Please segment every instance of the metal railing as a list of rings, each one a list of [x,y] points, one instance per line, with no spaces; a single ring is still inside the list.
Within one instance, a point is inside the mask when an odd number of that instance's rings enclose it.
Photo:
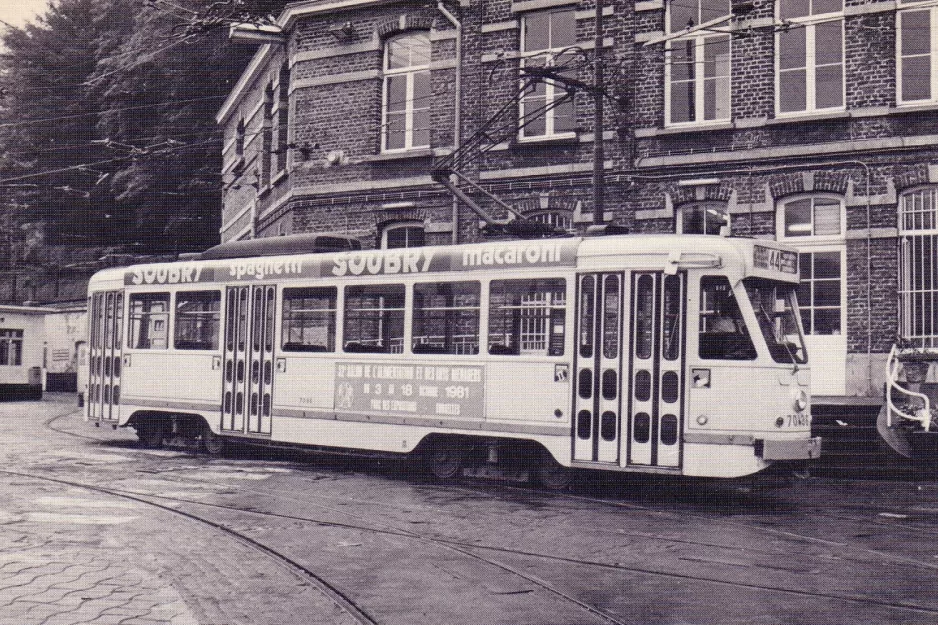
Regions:
[[[886,394],[887,412],[886,421],[888,428],[893,426],[892,420],[893,414],[905,419],[920,423],[925,431],[929,431],[932,419],[929,399],[927,395],[903,387],[898,384],[899,362],[897,346],[893,345],[887,360],[886,371]],[[911,414],[897,406],[893,400],[893,394],[898,391],[900,396],[904,395],[922,402],[922,407]],[[907,410],[908,406],[902,406]]]

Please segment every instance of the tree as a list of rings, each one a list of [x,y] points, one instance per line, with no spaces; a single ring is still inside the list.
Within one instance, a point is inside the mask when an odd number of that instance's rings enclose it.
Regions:
[[[217,241],[221,202],[221,132],[213,117],[256,49],[229,44],[226,27],[234,21],[259,20],[284,8],[284,0],[57,0],[38,21],[23,28],[8,28],[1,37],[5,48],[0,54],[0,150],[0,193],[6,193],[7,214],[15,203],[19,223],[33,222],[44,226],[49,241],[61,243],[124,244],[142,252],[199,250]]]
[[[0,140],[3,150],[0,171],[7,207],[18,206],[18,222],[42,224],[51,241],[93,241],[109,236],[108,215],[112,212],[113,198],[107,187],[95,184],[116,165],[101,144],[97,128],[99,106],[87,81],[93,75],[100,60],[110,54],[127,26],[113,16],[125,14],[119,10],[120,0],[61,0],[36,22],[21,29],[10,28],[3,33],[4,50],[0,56],[0,80],[4,97],[0,114]]]
[[[120,210],[133,215],[133,230],[146,249],[154,251],[200,250],[217,241],[221,208],[221,163],[222,135],[213,118],[256,50],[231,44],[227,39],[227,27],[232,21],[262,19],[270,10],[280,10],[285,2],[154,2],[138,13],[132,36],[109,58],[100,64],[98,74],[106,107],[102,114],[100,128],[118,148],[135,150],[134,159],[122,165],[110,183]]]

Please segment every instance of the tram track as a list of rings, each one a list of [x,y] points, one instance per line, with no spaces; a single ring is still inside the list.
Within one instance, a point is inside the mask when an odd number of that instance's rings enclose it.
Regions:
[[[477,552],[498,553],[516,557],[529,558],[582,567],[587,567],[623,573],[632,573],[688,581],[709,583],[727,587],[801,597],[803,599],[825,599],[906,611],[919,614],[938,615],[938,609],[855,594],[824,592],[754,583],[745,583],[714,577],[658,570],[653,568],[568,557],[540,552],[429,536],[388,525],[377,527],[366,518],[343,510],[294,498],[294,502],[321,507],[331,512],[355,518],[362,523],[344,523],[312,517],[289,515],[262,510],[138,492],[128,492],[130,497],[163,499],[175,503],[214,508],[228,511],[278,519],[388,535],[414,540],[448,549],[516,575],[539,587],[567,600],[610,623],[624,625],[621,621],[553,586],[508,564],[484,556]],[[696,546],[727,547],[698,541],[676,541],[671,537],[660,535],[632,534],[640,538],[681,542]],[[938,568],[930,563],[900,558],[902,564],[922,565],[930,569]],[[242,492],[271,496],[271,490],[242,489]],[[871,555],[881,556],[888,555],[871,550],[862,550]],[[174,477],[168,481],[183,483]],[[746,526],[752,529],[763,529],[758,526]],[[115,495],[125,491],[114,490]],[[216,486],[227,485],[210,482]],[[773,555],[768,550],[765,555]]]
[[[938,616],[938,609],[858,595],[813,591],[726,580],[714,577],[662,571],[647,567],[629,566],[491,545],[483,545],[448,539],[429,537],[397,528],[376,528],[371,526],[337,522],[194,500],[106,488],[75,481],[28,473],[0,469],[0,474],[54,483],[87,490],[151,506],[211,527],[241,542],[250,548],[276,561],[302,580],[310,582],[362,625],[377,625],[380,621],[361,608],[354,600],[298,561],[229,526],[197,514],[155,502],[150,499],[162,499],[173,503],[207,507],[298,522],[392,535],[441,546],[515,575],[578,606],[588,612],[614,625],[626,625],[624,621],[582,601],[548,583],[505,563],[481,555],[475,551],[493,552],[572,565],[688,581],[701,582],[739,589],[744,589],[799,597],[803,599],[825,599]]]
[[[506,564],[489,559],[469,551],[469,545],[447,544],[443,541],[428,539],[412,532],[387,528],[381,530],[369,527],[345,525],[327,521],[290,516],[240,507],[228,506],[173,497],[108,488],[57,478],[9,471],[0,469],[0,474],[15,475],[26,478],[42,480],[85,489],[149,505],[210,526],[238,540],[252,548],[280,562],[302,579],[308,579],[362,625],[379,623],[351,599],[320,576],[291,557],[252,538],[245,533],[197,514],[181,510],[175,507],[154,502],[150,499],[161,499],[178,504],[200,505],[237,512],[284,519],[372,532],[378,531],[403,537],[420,540],[441,546],[514,575],[613,625],[626,625],[626,623],[546,582]],[[70,412],[48,418],[44,425],[48,428],[63,434],[99,441],[99,438],[75,433],[51,426],[55,421],[75,412]]]
[[[331,600],[356,621],[362,625],[378,625],[379,622],[358,605],[343,592],[316,573],[296,560],[226,525],[196,514],[151,501],[148,496],[105,488],[81,482],[30,473],[0,469],[0,474],[24,479],[56,484],[81,489],[146,505],[212,528],[238,541],[243,545],[269,558],[304,582],[310,583]]]
[[[706,575],[661,570],[650,567],[606,562],[448,538],[423,534],[371,519],[353,512],[313,501],[276,490],[261,490],[239,487],[238,492],[265,496],[306,506],[314,506],[326,512],[345,516],[350,522],[278,513],[253,506],[249,508],[142,492],[92,486],[78,482],[52,480],[146,503],[203,522],[256,545],[271,556],[278,553],[240,532],[196,513],[178,510],[170,504],[215,508],[225,511],[394,536],[449,550],[517,576],[613,625],[625,625],[614,616],[577,598],[572,594],[491,555],[500,554],[513,558],[534,559],[572,566],[714,584],[729,587],[814,599],[832,600],[928,615],[938,615],[938,608],[858,594],[783,587],[753,582],[748,583]],[[551,493],[551,497],[562,497],[572,501],[627,509],[641,513],[722,523],[787,539],[835,548],[844,548],[894,564],[910,565],[938,571],[938,564],[907,558],[784,530],[686,512],[676,513],[632,503],[565,493]],[[646,540],[667,541],[695,546],[728,549],[727,545],[689,540],[640,532],[628,532],[619,535]],[[217,487],[231,488],[229,484],[164,474],[160,478],[180,484],[207,483]],[[61,433],[102,441],[96,437],[80,435],[56,428]],[[55,420],[63,418],[66,414],[48,420],[46,426],[51,428]],[[280,555],[293,566],[303,567],[288,557]],[[361,501],[362,505],[376,505],[381,502]],[[772,550],[762,550],[767,557],[773,555]],[[446,492],[466,486],[447,487]],[[519,489],[512,486],[498,485],[505,489]],[[155,503],[154,499],[168,502],[164,504]],[[37,479],[49,479],[42,476],[31,476]],[[760,550],[746,548],[749,553]],[[478,494],[471,487],[469,493]],[[363,623],[377,621],[359,620]]]

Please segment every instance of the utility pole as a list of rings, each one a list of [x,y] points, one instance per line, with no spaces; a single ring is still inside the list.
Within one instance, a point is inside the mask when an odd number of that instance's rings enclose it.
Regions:
[[[594,119],[593,128],[594,132],[593,177],[593,221],[594,227],[604,224],[604,195],[603,102],[604,98],[603,81],[603,0],[595,0],[595,30],[593,99],[594,103]]]

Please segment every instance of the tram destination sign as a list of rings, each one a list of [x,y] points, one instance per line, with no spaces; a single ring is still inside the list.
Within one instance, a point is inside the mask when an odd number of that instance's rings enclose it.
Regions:
[[[781,250],[759,245],[755,245],[753,249],[753,264],[757,268],[779,271],[785,273],[797,275],[799,271],[798,266],[798,256],[796,252],[787,250]]]
[[[510,241],[480,245],[455,246],[451,248],[411,248],[347,252],[318,256],[314,255],[231,259],[222,261],[189,261],[129,267],[124,276],[124,283],[129,286],[218,282],[229,282],[378,275],[417,274],[436,272],[548,266],[574,266],[576,261],[577,240]]]
[[[452,365],[351,362],[336,363],[335,404],[336,409],[361,413],[379,413],[401,416],[470,417],[482,415],[484,392],[484,372],[482,366],[456,366]]]

